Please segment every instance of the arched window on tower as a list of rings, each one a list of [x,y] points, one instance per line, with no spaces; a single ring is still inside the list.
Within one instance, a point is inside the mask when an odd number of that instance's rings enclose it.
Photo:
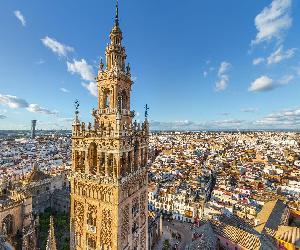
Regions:
[[[9,236],[13,234],[13,216],[10,214],[9,214],[3,219],[2,224],[2,232],[5,234]]]
[[[89,211],[88,213],[87,220],[87,224],[91,226],[96,226],[96,216],[94,212],[93,211]]]
[[[91,174],[96,174],[97,172],[97,146],[95,142],[92,142],[89,147],[88,156],[89,166],[89,170]]]
[[[96,249],[96,240],[90,236],[89,235],[88,242],[88,249]]]
[[[145,149],[141,148],[140,153],[141,165],[144,166],[144,150]]]
[[[122,110],[123,102],[122,96],[120,94],[118,97],[118,108],[117,106],[118,110]]]
[[[101,175],[105,175],[105,153],[103,152],[101,152],[100,161],[100,170],[99,171]]]
[[[132,162],[131,156],[131,152],[128,153],[128,157],[127,168],[126,173],[130,173],[131,172]]]
[[[126,155],[127,154],[123,153],[121,159],[121,164],[120,169],[121,173],[120,173],[123,178],[126,174],[126,164],[127,166],[126,159]]]
[[[102,108],[110,108],[110,91],[109,89],[105,89],[103,93],[103,101]]]
[[[80,167],[80,156],[78,151],[76,150],[74,153],[73,158],[74,156],[74,159],[75,171],[78,172],[76,171],[81,172]]]
[[[108,174],[109,176],[113,176],[113,154],[109,154],[108,159]]]
[[[123,108],[121,109],[128,109],[128,99],[127,94],[125,90],[122,90],[121,95],[122,103],[121,107]]]
[[[85,172],[85,151],[75,151],[75,171],[77,172],[81,172],[81,173]]]
[[[110,97],[108,93],[106,96],[105,104],[105,108],[109,108],[110,106]]]
[[[137,140],[134,145],[134,169],[137,170],[139,163],[139,144]]]

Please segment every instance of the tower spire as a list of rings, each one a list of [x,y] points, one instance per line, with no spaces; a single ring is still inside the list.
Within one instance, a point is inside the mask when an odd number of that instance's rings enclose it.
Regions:
[[[54,232],[54,226],[53,217],[51,214],[50,218],[49,229],[47,242],[46,246],[46,250],[57,250],[56,245],[55,235]]]
[[[115,21],[115,25],[118,26],[119,26],[119,13],[118,0],[116,0],[116,8]]]

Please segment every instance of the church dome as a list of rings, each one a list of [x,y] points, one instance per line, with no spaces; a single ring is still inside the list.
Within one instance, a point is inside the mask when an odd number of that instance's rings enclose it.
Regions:
[[[33,166],[33,168],[29,176],[28,177],[28,182],[36,182],[49,178],[50,176],[39,169],[36,163],[34,163]]]

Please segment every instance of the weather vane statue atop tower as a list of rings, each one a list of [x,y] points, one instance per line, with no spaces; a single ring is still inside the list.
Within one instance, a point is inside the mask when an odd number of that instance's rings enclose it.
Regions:
[[[116,8],[115,21],[115,25],[118,26],[119,26],[119,11],[118,4],[118,0],[116,2]]]
[[[78,100],[76,99],[74,103],[75,111],[75,118],[74,122],[77,123],[79,123],[79,119],[78,116],[79,112],[79,108],[80,104]]]
[[[147,103],[145,106],[145,119],[149,118],[148,117],[148,113],[149,107]]]
[[[75,109],[75,114],[79,114],[79,111],[78,111],[80,104],[78,100],[76,99],[74,103]]]

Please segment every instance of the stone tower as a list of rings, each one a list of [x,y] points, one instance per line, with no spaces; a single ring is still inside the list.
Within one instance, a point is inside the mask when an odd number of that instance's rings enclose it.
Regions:
[[[31,139],[35,139],[36,133],[36,126],[37,120],[32,120],[31,123]]]
[[[126,249],[148,249],[147,242],[148,223],[147,190],[148,179],[147,175],[148,141],[149,125],[147,119],[147,105],[145,115],[145,121],[140,124],[133,122],[134,112],[130,110],[130,99],[132,83],[129,63],[125,65],[126,56],[125,49],[122,45],[122,33],[119,26],[118,9],[117,3],[114,25],[110,33],[110,42],[105,49],[106,65],[101,60],[96,78],[98,86],[98,107],[92,111],[93,123],[89,123],[87,126],[79,121],[78,113],[78,102],[75,103],[76,111],[76,116],[72,126],[72,160],[71,183],[71,249],[101,249],[105,250]]]

